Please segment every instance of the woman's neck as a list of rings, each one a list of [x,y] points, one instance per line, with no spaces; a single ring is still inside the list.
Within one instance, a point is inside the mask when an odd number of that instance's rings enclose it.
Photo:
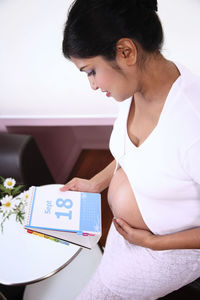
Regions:
[[[142,68],[140,66],[139,76],[140,80],[138,92],[136,92],[134,96],[135,100],[141,103],[141,101],[144,103],[149,104],[161,102],[162,103],[166,98],[169,92],[171,87],[176,80],[180,75],[179,71],[174,63],[166,59],[160,54],[150,56],[146,59]]]

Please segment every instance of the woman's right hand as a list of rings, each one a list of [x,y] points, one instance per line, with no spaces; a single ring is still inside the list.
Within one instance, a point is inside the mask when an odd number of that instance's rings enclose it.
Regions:
[[[100,193],[109,186],[116,165],[116,161],[114,159],[109,165],[90,179],[84,179],[76,177],[75,177],[64,185],[60,190],[63,191],[67,191],[69,190],[74,191]]]
[[[75,177],[64,185],[64,186],[60,188],[60,191],[69,191],[67,190],[74,191],[87,192],[100,193],[100,192],[96,186],[95,182],[93,180],[89,179],[84,179],[76,177]]]

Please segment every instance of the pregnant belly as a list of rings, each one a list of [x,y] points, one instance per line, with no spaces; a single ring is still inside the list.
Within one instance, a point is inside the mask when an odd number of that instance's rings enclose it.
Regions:
[[[119,217],[125,220],[131,226],[135,228],[149,230],[143,219],[137,204],[132,188],[126,175],[122,168],[119,168],[113,176],[113,177],[110,183],[108,191],[108,202],[111,208],[114,217]]]

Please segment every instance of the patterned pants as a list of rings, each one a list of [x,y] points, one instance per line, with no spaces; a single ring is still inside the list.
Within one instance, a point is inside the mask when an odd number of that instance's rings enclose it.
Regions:
[[[164,296],[177,289],[191,282],[200,276],[200,250],[174,250],[154,251],[150,249],[129,244],[116,230],[112,223],[109,233],[103,257],[94,275],[78,297],[77,300],[154,300]]]

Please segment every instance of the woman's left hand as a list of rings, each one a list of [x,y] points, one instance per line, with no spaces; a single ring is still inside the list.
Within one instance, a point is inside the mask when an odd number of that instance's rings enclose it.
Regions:
[[[164,235],[153,235],[149,230],[136,229],[132,227],[126,222],[122,218],[113,219],[113,222],[117,231],[126,239],[129,243],[144,247],[149,248],[153,250],[159,250],[180,249],[200,249],[200,227],[198,227],[182,231]]]
[[[141,229],[136,229],[132,227],[126,222],[122,219],[120,218],[116,218],[118,219],[113,219],[113,222],[117,231],[130,243],[136,245],[148,248],[151,248],[152,243],[156,236],[151,233],[150,231]]]

